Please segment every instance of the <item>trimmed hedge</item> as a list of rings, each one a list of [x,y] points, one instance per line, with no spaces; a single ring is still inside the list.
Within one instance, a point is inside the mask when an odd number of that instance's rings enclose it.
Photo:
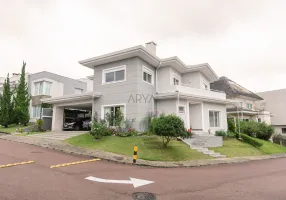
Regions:
[[[242,139],[243,139],[244,142],[248,143],[253,146],[257,148],[261,147],[263,145],[264,144],[260,142],[249,136],[245,134],[240,134]]]

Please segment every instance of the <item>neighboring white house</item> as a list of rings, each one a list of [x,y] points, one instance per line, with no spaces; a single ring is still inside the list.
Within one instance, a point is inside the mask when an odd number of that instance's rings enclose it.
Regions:
[[[271,124],[271,118],[272,114],[266,109],[256,105],[264,99],[260,97],[260,96],[252,92],[226,77],[221,77],[220,79],[212,83],[211,84],[211,89],[222,91],[224,91],[226,94],[227,99],[229,99],[239,102],[236,104],[229,104],[227,107],[227,113],[229,117],[238,118],[245,121],[253,120],[259,122],[264,122],[268,124]]]
[[[146,129],[145,119],[150,112],[155,112],[178,115],[184,120],[186,128],[191,128],[197,132],[210,132],[214,133],[215,130],[227,130],[227,124],[226,105],[234,102],[226,99],[226,95],[224,92],[214,91],[210,90],[210,83],[218,80],[218,77],[211,67],[207,63],[196,65],[187,65],[181,61],[178,57],[172,57],[163,59],[156,56],[156,45],[154,42],[146,43],[146,48],[141,45],[118,51],[81,61],[78,62],[84,66],[94,70],[93,82],[93,91],[79,95],[66,95],[61,97],[49,98],[41,101],[53,105],[53,118],[52,131],[62,130],[63,125],[62,118],[64,114],[64,108],[71,106],[80,108],[83,107],[88,107],[92,108],[93,114],[97,113],[100,117],[104,118],[106,113],[115,114],[117,110],[121,110],[126,118],[135,119],[133,126],[138,130],[142,131]]]
[[[264,109],[269,111],[274,114],[273,115],[271,122],[275,129],[275,132],[278,133],[286,134],[286,89],[279,89],[281,90],[277,90],[262,92],[256,94],[260,96],[265,100],[263,100],[256,105],[262,109]]]
[[[9,77],[10,81],[10,86],[11,90],[15,89],[16,86],[18,86],[20,79],[20,74],[18,73],[13,73],[11,77]],[[0,92],[2,95],[3,91],[3,88],[4,82],[7,77],[0,77]],[[26,73],[26,82],[28,82],[28,76],[29,78],[30,73]]]

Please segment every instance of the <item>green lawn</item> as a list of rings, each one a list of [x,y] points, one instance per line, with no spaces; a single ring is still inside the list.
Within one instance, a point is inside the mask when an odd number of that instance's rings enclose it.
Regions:
[[[236,139],[226,139],[225,141],[224,139],[224,143],[223,147],[209,148],[211,149],[222,154],[227,156],[228,157],[232,157],[251,156],[256,156],[268,154],[286,153],[286,147],[280,146],[264,140],[256,139],[263,143],[263,146],[259,148],[256,148],[249,144],[240,141]]]
[[[92,136],[89,134],[84,134],[66,140],[66,142],[76,146],[78,146],[90,148],[97,149],[129,156],[133,156],[133,146],[136,145],[138,146],[138,158],[146,160],[169,161],[178,161],[200,159],[209,159],[210,157],[191,149],[186,145],[182,142],[176,141],[171,141],[167,148],[162,148],[162,142],[161,138],[155,137],[118,137],[112,136],[104,137],[100,140],[94,141]]]
[[[11,133],[16,132],[16,129],[21,128],[26,128],[30,126],[32,124],[28,124],[28,126],[19,125],[13,124],[11,125],[9,125],[8,128],[7,128],[0,126],[0,132]]]

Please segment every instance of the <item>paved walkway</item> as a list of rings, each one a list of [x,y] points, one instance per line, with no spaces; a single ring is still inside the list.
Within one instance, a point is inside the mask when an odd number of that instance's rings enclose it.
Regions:
[[[62,141],[72,137],[80,135],[86,133],[86,130],[85,132],[79,131],[63,131],[59,132],[50,132],[39,134],[29,135],[25,137],[41,138],[44,139],[49,139]]]

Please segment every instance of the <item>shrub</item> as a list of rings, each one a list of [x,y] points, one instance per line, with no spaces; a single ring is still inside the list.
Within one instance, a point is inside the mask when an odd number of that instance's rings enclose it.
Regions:
[[[235,133],[236,132],[235,127],[234,119],[232,118],[227,118],[228,127],[228,131]]]
[[[38,119],[36,122],[37,130],[39,131],[43,131],[43,127],[42,129],[44,122],[44,120],[42,119]]]
[[[227,132],[223,130],[220,130],[215,132],[215,136],[221,136],[226,137],[227,136]]]
[[[126,132],[130,129],[132,129],[133,124],[135,121],[135,119],[126,119],[122,121],[121,131],[124,132]]]
[[[255,139],[245,134],[241,134],[241,138],[242,138],[244,142],[248,143],[257,148],[261,147],[263,144]]]
[[[286,135],[280,134],[275,134],[272,139],[274,141],[272,142],[280,145],[285,146],[286,146]]]
[[[136,130],[135,129],[129,128],[127,132],[121,132],[117,134],[117,136],[122,137],[137,136],[138,134]]]
[[[265,141],[269,140],[274,132],[274,128],[270,125],[268,125],[265,123],[259,123],[258,128],[258,130],[256,134],[256,137],[260,139],[267,140]]]
[[[236,137],[236,133],[234,132],[228,131],[227,133],[227,137],[231,138],[235,138]]]
[[[258,132],[258,122],[252,121],[252,120],[250,121],[240,121],[240,129],[241,133],[243,133],[253,137],[256,137],[256,133]]]
[[[184,123],[180,117],[173,115],[165,115],[163,114],[156,118],[153,118],[151,122],[151,126],[153,130],[154,134],[161,136],[162,136],[163,142],[163,146],[166,147],[172,138],[181,137],[185,137],[187,136],[187,132],[185,128],[184,127]]]
[[[104,121],[100,122],[93,121],[92,126],[90,132],[91,135],[96,139],[100,139],[104,136],[108,136],[112,134],[111,130],[107,127],[107,125]]]

